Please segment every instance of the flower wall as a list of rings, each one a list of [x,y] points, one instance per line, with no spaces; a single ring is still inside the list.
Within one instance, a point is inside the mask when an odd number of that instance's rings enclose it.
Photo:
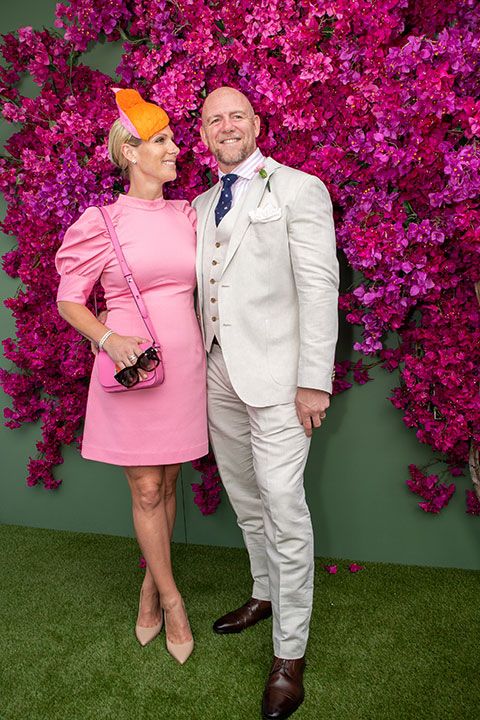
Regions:
[[[478,76],[480,56],[480,10],[475,0],[348,0],[290,1],[120,0],[74,0],[68,5],[58,4],[55,25],[65,31],[23,29],[3,37],[4,66],[0,70],[3,118],[18,125],[0,162],[0,188],[9,207],[1,229],[19,241],[4,257],[4,270],[22,283],[16,296],[5,301],[16,320],[17,337],[3,343],[13,370],[1,372],[0,379],[13,404],[5,411],[7,425],[12,428],[41,419],[43,437],[29,466],[28,483],[57,487],[51,468],[61,463],[61,445],[78,442],[92,360],[88,345],[57,316],[55,301],[57,278],[52,259],[66,229],[88,205],[111,202],[124,184],[107,159],[105,138],[116,115],[111,85],[133,86],[169,111],[181,151],[179,181],[167,190],[170,196],[193,198],[215,180],[213,161],[198,136],[200,107],[206,94],[219,85],[233,85],[248,95],[264,124],[259,144],[266,155],[320,177],[326,184],[334,201],[338,242],[357,280],[340,300],[348,321],[363,329],[355,350],[368,357],[367,363],[337,362],[336,393],[368,380],[368,367],[377,363],[393,374],[397,384],[390,399],[421,442],[431,446],[437,458],[445,459],[453,476],[461,473],[480,443],[480,408],[478,377],[480,354],[479,306],[474,292],[479,273],[480,110]],[[123,55],[118,70],[120,83],[81,64],[81,53],[97,42],[123,40]],[[423,510],[437,512],[447,504],[456,487],[411,466],[410,489],[421,496]],[[212,512],[218,503],[218,480],[211,460],[199,463],[204,481],[195,487],[196,501],[204,512]],[[25,72],[40,86],[35,100],[21,96],[17,83]],[[468,512],[480,514],[480,504],[474,491],[467,491]]]

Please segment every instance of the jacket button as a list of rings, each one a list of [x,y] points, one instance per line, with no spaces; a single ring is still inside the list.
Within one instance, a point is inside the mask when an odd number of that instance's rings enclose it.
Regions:
[[[220,242],[216,242],[215,245],[215,247],[219,248],[221,246]]]
[[[216,303],[216,299],[215,298],[211,298],[211,303]]]
[[[215,284],[216,281],[212,278],[211,280],[210,278],[210,283],[213,284]]]

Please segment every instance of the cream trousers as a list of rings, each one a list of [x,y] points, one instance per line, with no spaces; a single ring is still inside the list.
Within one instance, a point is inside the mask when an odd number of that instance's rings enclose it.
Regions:
[[[237,518],[249,555],[253,581],[252,598],[272,601],[274,655],[291,660],[304,656],[307,642],[313,595],[313,532],[303,484],[303,474],[310,444],[297,417],[294,403],[259,408],[247,405],[240,400],[231,384],[220,347],[214,344],[208,358],[208,408],[210,437],[222,480]]]

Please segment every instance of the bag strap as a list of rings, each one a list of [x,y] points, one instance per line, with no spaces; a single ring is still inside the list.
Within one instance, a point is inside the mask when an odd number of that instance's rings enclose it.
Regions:
[[[144,323],[155,345],[159,345],[145,304],[139,289],[134,279],[131,271],[128,265],[122,250],[115,230],[109,214],[105,207],[98,207],[103,217],[104,221],[119,263],[123,274]]]

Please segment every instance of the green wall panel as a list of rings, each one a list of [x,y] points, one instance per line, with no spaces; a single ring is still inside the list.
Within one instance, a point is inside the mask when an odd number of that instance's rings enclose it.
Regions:
[[[400,415],[386,399],[394,378],[379,370],[373,373],[375,380],[364,387],[355,387],[334,399],[326,421],[314,438],[307,467],[305,485],[314,526],[316,555],[322,556],[424,565],[464,567],[480,569],[480,523],[478,518],[467,516],[464,511],[464,490],[468,485],[468,478],[458,480],[456,493],[447,509],[438,516],[427,515],[417,507],[417,499],[406,487],[408,462],[423,464],[432,460],[429,448],[419,445],[412,432],[403,426]],[[187,503],[185,510],[188,542],[238,545],[243,543],[238,531],[234,534],[230,532],[232,512],[224,494],[220,513],[209,518],[200,517],[197,509]],[[184,482],[190,472],[185,471]]]
[[[418,444],[413,432],[403,426],[400,415],[386,399],[396,378],[376,369],[374,381],[362,387],[356,387],[334,399],[327,420],[314,437],[306,475],[306,488],[315,530],[317,555],[352,559],[473,568],[480,568],[480,519],[467,516],[464,511],[464,490],[468,485],[468,478],[459,479],[457,493],[446,510],[439,516],[425,515],[417,506],[417,499],[405,487],[409,462],[421,464],[431,461],[430,449]],[[40,428],[30,427],[11,432],[2,427],[0,431],[1,474],[0,479],[0,522],[123,535],[133,535],[128,487],[121,470],[114,467],[82,460],[72,447],[65,450],[65,464],[56,473],[65,481],[57,492],[25,487],[27,456],[34,453]],[[178,515],[174,538],[179,542],[241,546],[242,540],[226,495],[215,515],[204,518],[194,504],[190,484],[200,478],[188,465],[183,468],[178,493]],[[2,33],[24,25],[52,27],[55,4],[52,0],[20,0],[2,9]],[[121,55],[121,43],[97,45],[82,57],[84,62],[115,77],[115,70]],[[353,328],[343,325],[337,356],[348,358],[353,338]],[[0,334],[3,339],[14,332],[14,325],[8,311],[0,309]],[[0,273],[0,295],[4,298],[14,293],[18,284]],[[38,89],[28,80],[21,85],[24,92],[34,96]],[[0,138],[3,142],[13,129],[3,122],[0,131]],[[343,267],[343,284],[351,284],[351,271]],[[12,244],[12,238],[3,238],[2,247],[6,251]]]

